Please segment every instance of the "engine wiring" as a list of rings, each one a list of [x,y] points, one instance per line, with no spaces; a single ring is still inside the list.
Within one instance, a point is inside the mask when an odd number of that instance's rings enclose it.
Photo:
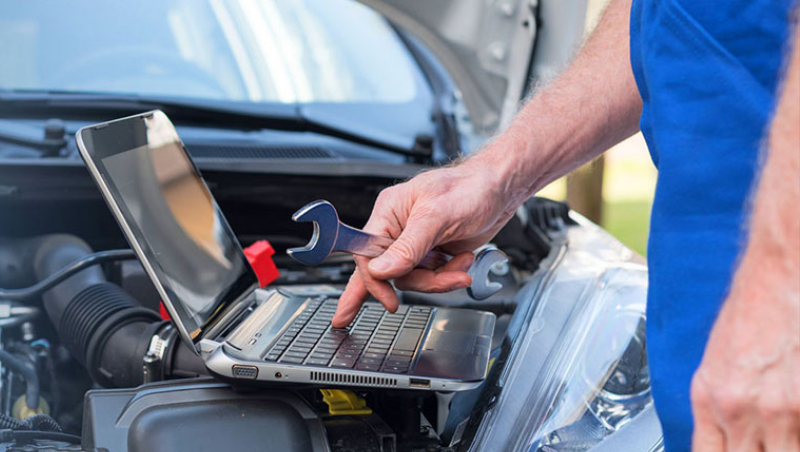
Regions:
[[[20,301],[37,296],[59,284],[68,278],[81,271],[91,266],[114,261],[132,260],[136,259],[136,254],[131,249],[119,249],[102,251],[89,254],[77,260],[35,284],[28,287],[16,289],[0,289],[0,300]]]
[[[34,368],[28,365],[18,358],[4,350],[0,350],[0,362],[21,376],[25,382],[26,386],[26,404],[29,408],[34,410],[39,407],[40,387],[38,375]]]
[[[8,430],[0,430],[0,441],[5,442],[27,442],[39,440],[61,441],[66,443],[77,444],[81,444],[81,437],[74,435],[60,432],[33,430]]]

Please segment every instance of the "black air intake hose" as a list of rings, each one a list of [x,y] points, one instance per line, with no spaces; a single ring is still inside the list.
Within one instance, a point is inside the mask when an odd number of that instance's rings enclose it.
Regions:
[[[62,341],[78,361],[82,363],[95,381],[106,387],[133,387],[143,383],[143,359],[153,335],[164,323],[156,312],[139,306],[129,294],[117,285],[106,281],[100,267],[91,267],[72,276],[43,295],[44,306]],[[33,254],[34,271],[38,279],[42,279],[92,252],[88,245],[77,237],[66,235],[53,235],[40,238]],[[187,373],[195,373],[203,368],[202,362],[190,349],[178,341],[174,341],[177,345],[169,353],[183,358],[170,361],[190,367]],[[180,370],[163,368],[163,376],[180,375]]]
[[[73,356],[85,366],[94,380],[104,386],[112,386],[123,387],[136,386],[142,383],[142,358],[145,354],[151,338],[162,322],[158,314],[151,310],[137,306],[136,302],[121,287],[108,282],[88,286],[74,297],[64,310],[58,326],[60,337]]]

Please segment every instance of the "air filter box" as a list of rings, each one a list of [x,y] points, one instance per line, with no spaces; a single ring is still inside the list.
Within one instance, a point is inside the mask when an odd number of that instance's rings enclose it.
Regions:
[[[304,400],[290,390],[267,390],[249,393],[237,393],[225,384],[206,379],[195,379],[173,382],[159,382],[128,389],[93,390],[88,392],[85,398],[82,447],[87,450],[98,449],[110,452],[205,451],[266,451],[297,452],[330,451],[322,421]]]

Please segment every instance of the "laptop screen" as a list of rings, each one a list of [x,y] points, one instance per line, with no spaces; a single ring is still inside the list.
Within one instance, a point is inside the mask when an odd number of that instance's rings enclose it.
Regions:
[[[235,301],[257,284],[256,277],[248,263],[236,238],[203,180],[185,151],[173,126],[163,113],[155,112],[148,116],[135,117],[84,130],[80,136],[104,183],[110,203],[116,204],[120,221],[134,247],[150,274],[181,332],[195,343],[217,319],[228,312]]]

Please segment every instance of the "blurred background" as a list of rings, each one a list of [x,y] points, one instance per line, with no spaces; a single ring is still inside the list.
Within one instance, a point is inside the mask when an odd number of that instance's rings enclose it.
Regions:
[[[611,149],[605,155],[546,187],[539,194],[556,200],[567,200],[572,208],[599,224],[625,244],[644,256],[646,249],[650,213],[656,181],[657,172],[650,158],[644,138],[639,133]],[[609,0],[588,0],[586,30],[587,36],[597,23]]]

